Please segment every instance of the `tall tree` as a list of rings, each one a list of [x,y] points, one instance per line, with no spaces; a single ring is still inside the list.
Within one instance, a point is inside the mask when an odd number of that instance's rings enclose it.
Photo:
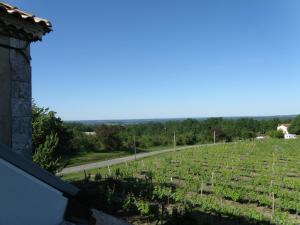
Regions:
[[[61,159],[60,157],[56,157],[54,153],[56,147],[57,147],[59,140],[56,134],[51,134],[46,136],[46,139],[44,143],[39,145],[36,150],[36,151],[33,156],[33,161],[39,165],[43,168],[54,174],[62,168]]]
[[[44,144],[48,135],[52,134],[57,135],[58,143],[54,150],[54,154],[61,155],[66,154],[70,151],[71,147],[72,132],[64,126],[63,121],[58,117],[54,111],[50,111],[49,108],[38,107],[35,103],[33,103],[32,110],[32,116],[33,120],[32,123],[33,135],[32,139],[33,145],[33,152],[35,153],[39,146],[39,145]]]
[[[120,126],[103,125],[96,127],[96,134],[102,144],[105,149],[110,150],[116,150],[122,147],[122,141],[120,137],[120,132],[122,129],[122,127]]]
[[[300,134],[300,115],[299,115],[293,119],[290,127],[289,128],[289,132],[297,134]]]
[[[52,173],[54,173],[61,169],[61,156],[69,152],[70,150],[70,145],[72,137],[72,133],[65,127],[61,119],[57,117],[55,112],[51,111],[47,108],[43,108],[39,107],[34,103],[32,109],[32,119],[33,117],[32,126],[33,136],[32,140],[33,144],[33,160],[42,167]]]

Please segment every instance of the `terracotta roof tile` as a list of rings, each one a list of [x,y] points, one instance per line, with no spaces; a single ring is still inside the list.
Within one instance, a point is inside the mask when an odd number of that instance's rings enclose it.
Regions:
[[[18,17],[27,21],[31,23],[37,24],[42,26],[45,32],[46,33],[50,32],[52,27],[51,22],[45,19],[40,18],[35,16],[31,14],[21,10],[16,7],[10,5],[2,2],[0,2],[0,12],[3,12],[9,14],[13,16]]]

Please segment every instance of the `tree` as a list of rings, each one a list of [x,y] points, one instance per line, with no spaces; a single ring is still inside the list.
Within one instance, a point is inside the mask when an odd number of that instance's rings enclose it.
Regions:
[[[122,141],[120,137],[120,133],[123,127],[119,126],[105,125],[101,125],[96,128],[96,134],[99,140],[102,144],[105,149],[110,150],[114,150],[118,149],[122,147]]]
[[[44,143],[39,145],[36,150],[33,156],[33,161],[39,165],[43,168],[54,174],[60,170],[61,168],[62,170],[61,158],[55,156],[55,149],[57,148],[59,141],[57,134],[51,134],[46,136],[46,139]]]
[[[33,148],[33,154],[39,149],[39,146],[45,143],[47,138],[50,134],[57,135],[58,142],[54,149],[54,154],[60,156],[68,153],[71,149],[72,132],[64,126],[63,121],[58,117],[54,111],[50,111],[49,108],[43,108],[39,107],[33,102],[32,111],[32,119],[33,117],[32,126],[33,134],[32,138]]]
[[[62,168],[61,163],[61,156],[69,152],[70,150],[70,145],[72,137],[72,132],[67,129],[64,125],[61,119],[57,117],[55,112],[51,111],[47,108],[42,108],[38,107],[34,102],[33,104],[32,111],[32,115],[33,119],[32,124],[33,140],[32,138],[33,146],[33,159],[38,165],[52,173],[56,172]]]
[[[97,137],[93,135],[88,135],[81,131],[76,130],[78,129],[73,129],[73,133],[72,146],[74,153],[77,153],[81,151],[95,151],[100,149],[101,147],[101,145]]]
[[[300,115],[299,115],[293,119],[290,127],[289,128],[290,133],[300,134]]]
[[[268,135],[273,138],[278,138],[279,139],[284,138],[284,135],[282,131],[273,130],[271,131],[270,132],[269,130]]]

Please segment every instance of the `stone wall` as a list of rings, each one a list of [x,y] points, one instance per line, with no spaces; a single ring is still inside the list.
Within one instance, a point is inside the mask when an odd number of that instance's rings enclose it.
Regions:
[[[12,141],[11,140],[11,127],[11,87],[10,74],[9,53],[9,49],[7,49],[0,47],[0,142],[6,145],[7,145],[11,146]],[[8,37],[0,36],[0,43],[5,45],[9,44],[9,39]]]
[[[27,42],[3,36],[0,36],[0,44],[10,45],[11,49],[7,48],[0,46],[0,69],[1,67],[0,76],[0,142],[10,146],[12,150],[28,158],[31,158],[32,150],[32,146],[31,142],[32,138],[32,130],[31,101],[32,97],[31,90],[31,76],[30,55],[29,44],[27,47]],[[13,48],[23,49],[25,47],[27,48],[23,50],[18,50],[12,49]]]

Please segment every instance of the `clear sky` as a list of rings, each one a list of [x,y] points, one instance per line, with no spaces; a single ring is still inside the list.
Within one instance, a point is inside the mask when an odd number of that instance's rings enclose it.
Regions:
[[[300,0],[294,0],[115,0],[50,0],[46,1],[36,0],[7,0],[6,2],[52,21],[54,31],[46,36],[43,41],[32,45],[33,89],[33,97],[39,105],[49,107],[57,112],[65,120],[87,119],[120,119],[223,116],[251,116],[295,114],[300,113]]]

